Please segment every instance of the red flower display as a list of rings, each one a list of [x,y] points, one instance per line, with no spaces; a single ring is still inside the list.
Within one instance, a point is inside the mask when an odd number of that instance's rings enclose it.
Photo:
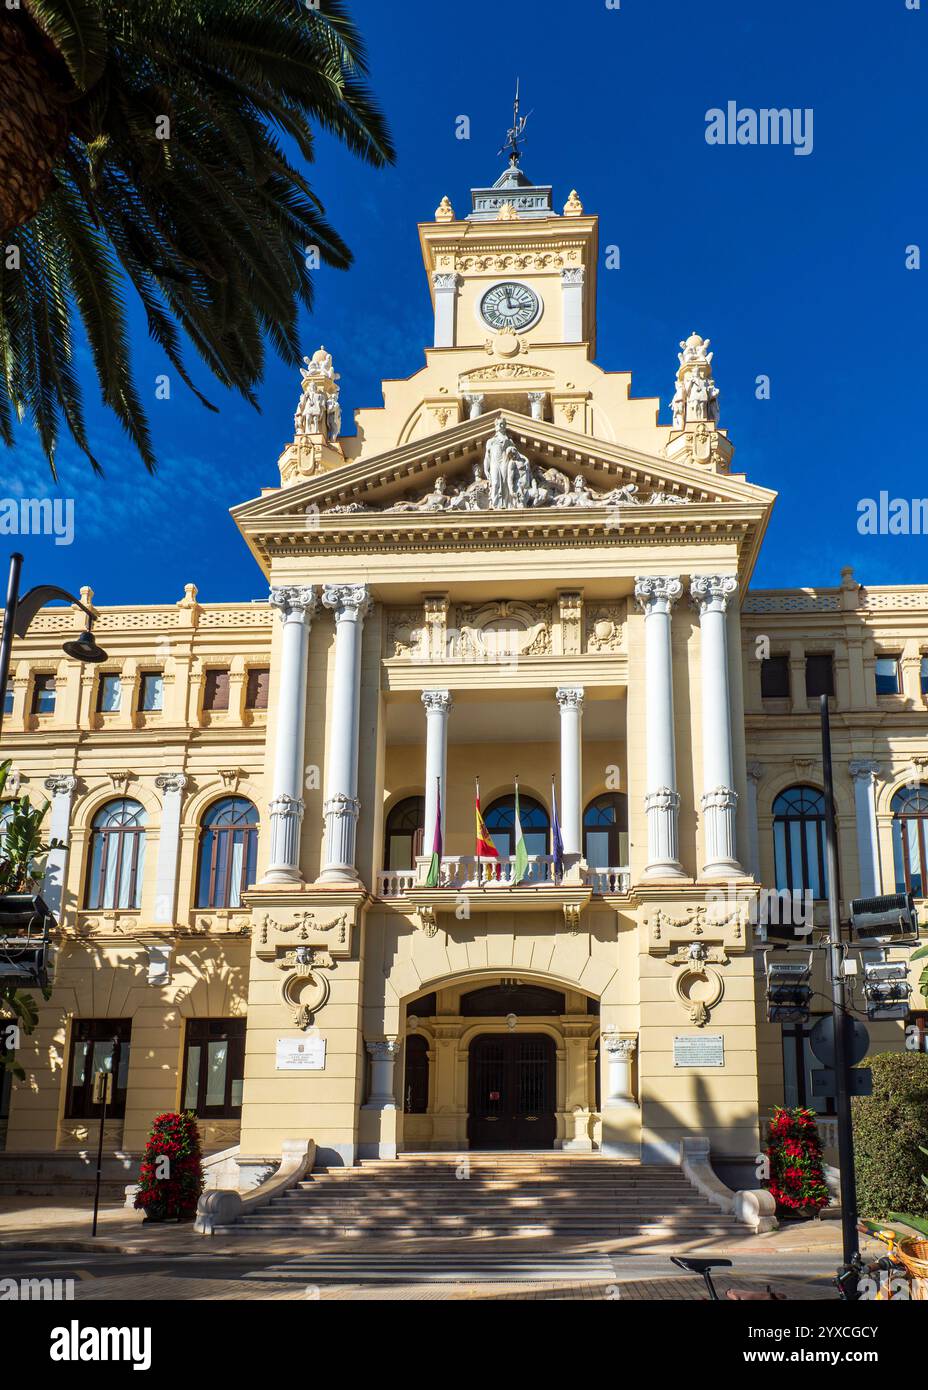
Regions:
[[[822,1148],[813,1111],[800,1107],[789,1109],[776,1107],[768,1133],[767,1159],[769,1176],[767,1186],[780,1211],[802,1215],[813,1215],[828,1203],[829,1195],[822,1166]]]
[[[154,1119],[139,1174],[139,1188],[134,1205],[145,1212],[147,1220],[191,1219],[195,1216],[198,1200],[204,1185],[199,1134],[194,1113],[165,1112]]]

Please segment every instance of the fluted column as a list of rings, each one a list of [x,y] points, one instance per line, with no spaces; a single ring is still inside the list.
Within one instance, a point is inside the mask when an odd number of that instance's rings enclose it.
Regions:
[[[854,760],[849,763],[849,772],[854,782],[855,800],[855,812],[859,865],[858,897],[876,896],[881,891],[881,875],[878,828],[876,814],[875,781],[881,770],[879,764],[866,760]]]
[[[676,783],[671,641],[671,614],[673,604],[682,594],[682,583],[678,577],[644,576],[635,580],[635,596],[645,615],[645,681],[647,770],[646,807],[648,830],[648,862],[643,875],[647,878],[685,877],[679,858],[679,832],[678,827],[680,799]]]
[[[572,856],[579,857],[582,852],[582,720],[584,693],[583,687],[561,687],[555,692],[560,712],[560,792],[561,828],[565,858]]]
[[[68,857],[72,797],[78,781],[73,775],[51,775],[44,780],[44,787],[52,796],[49,841],[61,841],[61,847],[49,851],[46,862],[46,868],[42,889],[42,896],[56,918],[60,920]]]
[[[421,697],[426,713],[426,748],[424,830],[423,854],[430,855],[433,847],[438,799],[438,778],[441,786],[442,840],[444,845],[444,829],[447,800],[446,772],[447,764],[447,736],[448,718],[454,703],[450,690],[423,690]]]
[[[332,699],[332,722],[327,764],[325,813],[326,827],[325,861],[320,881],[356,882],[355,851],[357,823],[360,807],[357,795],[361,664],[363,621],[371,605],[369,588],[364,584],[323,586],[322,605],[334,612],[336,628],[335,675]]]
[[[300,834],[304,808],[302,796],[305,734],[308,640],[312,617],[318,603],[316,589],[311,586],[284,586],[271,589],[270,604],[279,610],[283,626],[280,681],[275,723],[275,754],[270,815],[270,861],[262,881],[268,883],[301,882],[300,855]]]
[[[156,776],[155,785],[162,794],[162,808],[156,879],[154,921],[159,924],[172,924],[175,919],[182,794],[187,782],[186,776],[180,773],[164,773]]]
[[[729,599],[737,591],[737,578],[732,575],[692,576],[690,587],[692,599],[700,617],[701,639],[701,667],[703,782],[702,808],[705,837],[703,875],[709,877],[737,877],[743,873],[736,851],[736,827],[737,793],[734,788],[726,613]]]

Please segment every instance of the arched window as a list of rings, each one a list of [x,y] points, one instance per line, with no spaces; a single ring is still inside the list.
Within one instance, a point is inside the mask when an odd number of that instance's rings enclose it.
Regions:
[[[384,861],[386,870],[413,869],[416,857],[423,853],[424,822],[424,797],[414,796],[403,799],[394,806],[388,814],[386,824]]]
[[[896,892],[910,892],[916,897],[925,897],[928,893],[928,857],[926,853],[926,838],[928,834],[928,787],[918,786],[899,789],[891,801]]]
[[[13,815],[13,803],[10,801],[0,803],[0,853],[2,850],[9,823]]]
[[[520,793],[520,817],[527,853],[531,856],[545,856],[549,854],[550,824],[547,810],[541,803],[529,796]],[[514,826],[515,816],[515,795],[508,795],[493,802],[486,811],[485,822],[491,838],[503,861],[515,852]]]
[[[146,812],[140,803],[127,797],[107,802],[95,815],[92,825],[86,905],[89,909],[140,908],[145,842]]]
[[[827,882],[825,858],[825,809],[823,792],[809,786],[795,786],[781,793],[773,802],[773,821],[776,889],[793,893],[810,892],[815,899],[827,897]]]
[[[583,817],[583,857],[591,868],[624,867],[628,865],[628,817],[627,798],[625,793],[605,793],[588,804]]]
[[[427,1114],[429,1099],[429,1063],[427,1039],[419,1033],[408,1035],[405,1045],[404,1112],[408,1114]]]
[[[255,882],[258,832],[258,811],[250,801],[242,797],[226,797],[212,804],[202,817],[197,878],[197,907],[233,908],[241,906],[241,892]]]

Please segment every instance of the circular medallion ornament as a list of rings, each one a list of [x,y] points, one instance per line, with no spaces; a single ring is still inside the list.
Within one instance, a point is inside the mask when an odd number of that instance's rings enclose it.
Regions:
[[[513,281],[505,281],[493,286],[485,292],[480,301],[480,315],[488,326],[499,332],[507,331],[520,332],[532,326],[541,315],[541,303],[539,297],[527,285]]]

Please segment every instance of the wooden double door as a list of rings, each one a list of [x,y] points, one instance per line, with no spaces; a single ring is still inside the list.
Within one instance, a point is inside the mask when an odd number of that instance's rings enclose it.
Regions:
[[[471,1149],[544,1149],[553,1147],[556,1131],[556,1055],[554,1041],[545,1034],[481,1034],[473,1040],[469,1050],[468,1138]]]

